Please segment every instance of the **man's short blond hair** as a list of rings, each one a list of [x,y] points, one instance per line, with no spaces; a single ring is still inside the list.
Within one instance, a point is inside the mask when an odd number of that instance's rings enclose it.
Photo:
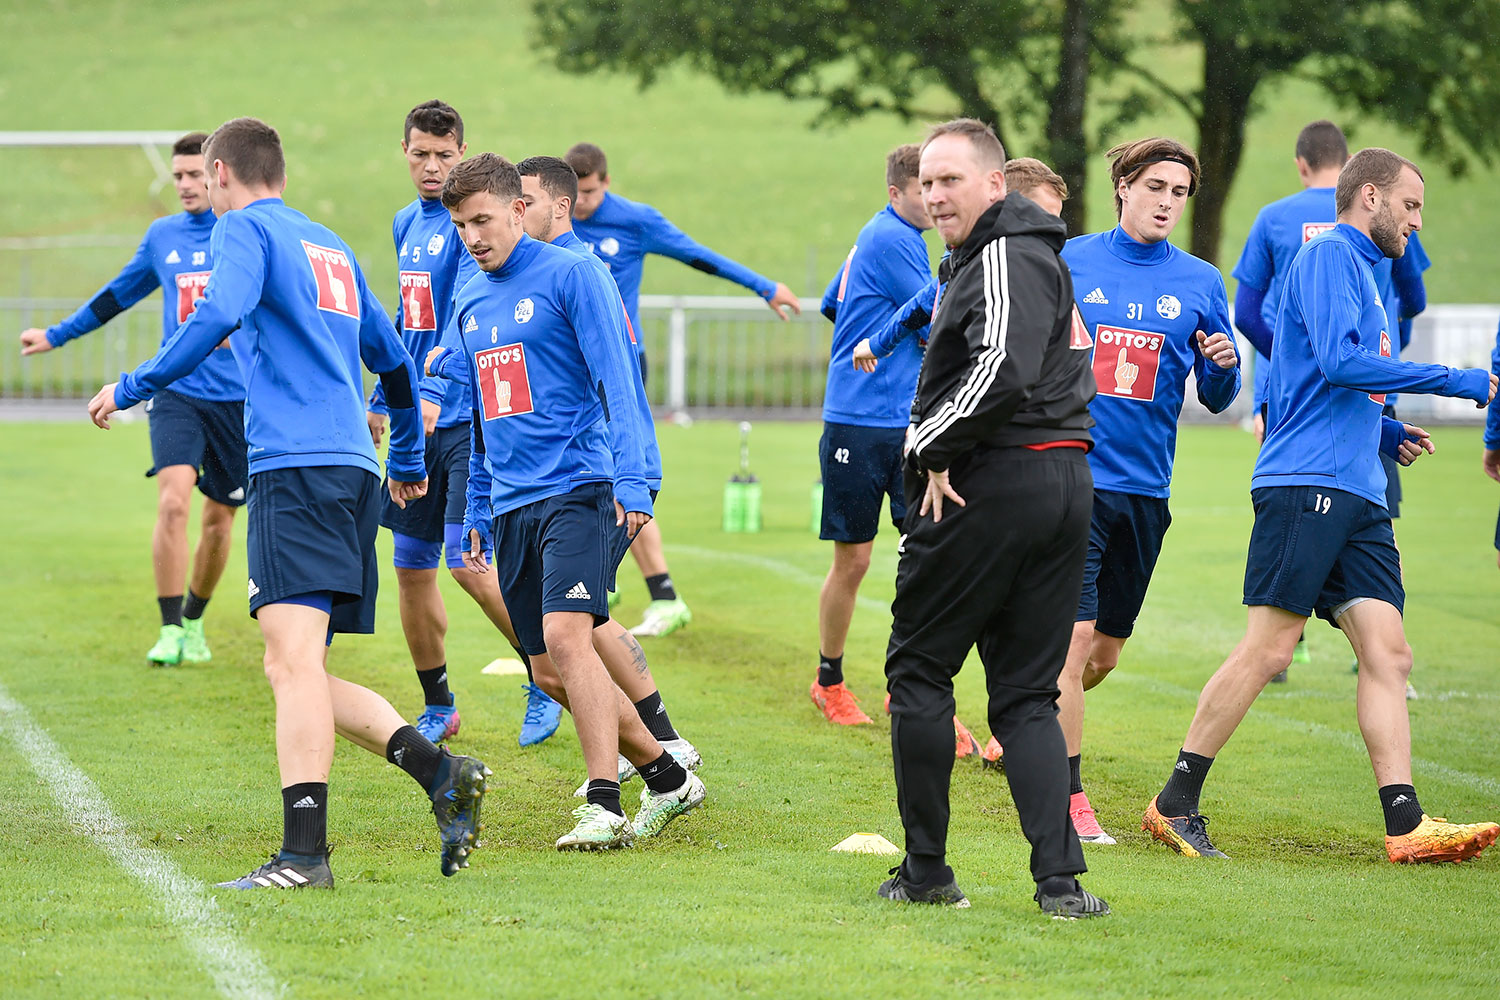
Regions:
[[[1032,157],[1017,157],[1004,163],[1004,171],[1006,186],[1009,191],[1027,196],[1029,192],[1044,187],[1050,187],[1056,194],[1060,201],[1066,201],[1069,196],[1069,189],[1063,178],[1040,160]]]

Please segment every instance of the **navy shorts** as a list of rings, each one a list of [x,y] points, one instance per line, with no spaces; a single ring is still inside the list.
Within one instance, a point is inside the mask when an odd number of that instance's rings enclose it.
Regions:
[[[469,423],[438,429],[426,440],[425,457],[429,488],[422,498],[407,502],[405,508],[397,507],[386,490],[380,513],[380,524],[397,533],[441,546],[445,539],[444,524],[463,524],[471,443]]]
[[[373,633],[379,574],[375,550],[381,480],[362,467],[344,466],[275,469],[257,473],[250,479],[247,538],[250,610],[252,617],[265,605],[308,593],[331,592],[334,604],[330,624],[331,632]]]
[[[1075,621],[1096,621],[1095,629],[1102,634],[1123,639],[1131,636],[1171,519],[1167,499],[1095,489],[1083,584]]]
[[[878,531],[882,497],[888,497],[892,522],[899,530],[905,516],[906,504],[903,489],[903,446],[906,428],[881,428],[826,422],[818,445],[823,491],[820,539],[849,543],[872,542]]]
[[[1255,518],[1247,557],[1243,603],[1250,606],[1273,606],[1303,616],[1315,614],[1333,624],[1332,610],[1357,597],[1382,600],[1404,610],[1404,590],[1401,580],[1399,558],[1388,513],[1377,504],[1349,492],[1313,486],[1260,487],[1252,490]]]
[[[596,627],[608,620],[607,592],[617,543],[612,484],[602,482],[581,484],[568,493],[540,500],[497,516],[493,525],[494,559],[500,590],[524,653],[538,655],[546,652],[542,623],[545,613],[573,611],[593,614]]]
[[[608,584],[609,591],[614,592],[617,588],[617,571],[630,547],[639,535],[632,537],[627,536],[627,526],[612,526],[613,547],[610,556],[610,568]],[[659,490],[651,489],[650,494],[654,510]]]
[[[153,467],[145,474],[149,477],[170,466],[187,465],[199,471],[198,488],[206,497],[224,505],[236,507],[245,504],[248,481],[247,447],[245,442],[243,402],[212,402],[162,389],[147,403]]]

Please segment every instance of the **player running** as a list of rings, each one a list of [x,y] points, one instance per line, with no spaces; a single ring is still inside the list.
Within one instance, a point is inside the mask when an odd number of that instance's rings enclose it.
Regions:
[[[373,633],[378,571],[374,547],[378,524],[379,467],[363,415],[359,364],[380,375],[393,421],[386,487],[398,505],[426,492],[415,367],[346,244],[334,233],[284,204],[285,163],[278,133],[260,120],[239,117],[224,124],[204,142],[209,197],[220,218],[213,231],[214,269],[197,308],[154,357],[99,392],[88,405],[92,420],[107,430],[110,413],[150,398],[197,367],[235,329],[235,359],[248,374],[246,436],[250,460],[248,548],[250,609],[266,639],[265,668],[276,701],[276,740],[283,799],[283,844],[272,860],[224,889],[333,887],[327,843],[328,782],[336,733],[402,767],[429,795],[442,837],[442,874],[455,875],[474,848],[488,769],[475,758],[454,756],[425,738],[377,693],[326,673],[327,650],[335,632]]]
[[[529,238],[522,229],[526,211],[520,174],[507,160],[488,152],[456,166],[443,187],[442,200],[482,272],[459,289],[454,305],[473,384],[474,431],[465,525],[468,565],[477,572],[489,572],[482,543],[490,537],[501,588],[525,653],[550,660],[536,671],[560,676],[588,769],[586,801],[575,810],[576,827],[556,841],[558,849],[596,850],[627,846],[636,838],[654,836],[672,819],[703,802],[704,785],[659,744],[611,678],[594,649],[596,628],[608,622],[607,589],[620,528],[633,537],[652,514],[645,445],[655,430],[634,404],[638,367],[631,353],[618,291],[598,266],[574,251]],[[633,824],[621,808],[617,756],[622,751],[647,784]]]
[[[564,156],[579,178],[578,196],[573,206],[573,230],[606,263],[623,299],[632,331],[641,331],[638,303],[644,258],[649,254],[668,256],[741,285],[759,294],[785,320],[787,307],[800,314],[799,301],[784,284],[770,280],[692,240],[652,206],[628,200],[611,192],[606,156],[599,146],[578,142]],[[647,585],[650,598],[642,622],[630,631],[637,636],[665,636],[691,622],[691,611],[675,590],[663,551],[660,529],[654,520],[646,524],[630,549]],[[637,342],[636,353],[644,381],[648,370],[643,344]]]
[[[1178,424],[1190,372],[1195,378],[1199,402],[1212,413],[1225,410],[1241,386],[1223,279],[1215,267],[1167,242],[1199,180],[1199,162],[1190,148],[1158,136],[1119,145],[1109,151],[1118,223],[1114,230],[1070,239],[1062,253],[1072,272],[1078,309],[1094,341],[1093,369],[1099,392],[1090,406],[1095,446],[1088,456],[1094,479],[1094,499],[1084,579],[1068,654],[1060,679],[1059,716],[1067,742],[1070,773],[1070,816],[1082,842],[1109,845],[1116,841],[1101,828],[1080,780],[1085,691],[1099,684],[1116,666],[1137,619],[1171,518],[1168,506]]]
[[[471,409],[467,384],[430,381],[422,386],[428,494],[400,506],[388,499],[382,503],[381,524],[392,531],[402,627],[424,696],[424,709],[414,725],[434,743],[456,735],[462,722],[449,684],[445,646],[447,615],[438,584],[438,564],[443,561],[456,581],[516,649],[516,638],[493,574],[476,574],[463,566],[462,524],[469,455]],[[462,117],[450,105],[433,99],[413,108],[405,118],[402,150],[418,197],[396,214],[391,232],[398,257],[399,284],[396,324],[413,359],[422,359],[435,345],[451,318],[453,292],[478,271],[440,200],[442,183],[465,151]],[[545,740],[557,729],[561,707],[534,683],[522,685],[528,697],[518,742],[524,747]],[[384,433],[387,416],[383,385],[377,383],[369,399],[367,420],[377,448]]]
[[[908,144],[895,148],[886,159],[887,204],[866,223],[823,297],[822,312],[835,322],[818,452],[823,488],[821,538],[833,541],[833,561],[818,597],[819,665],[808,695],[829,721],[843,726],[871,723],[843,679],[843,655],[860,583],[867,574],[883,498],[888,497],[892,522],[899,531],[906,513],[902,482],[902,448],[923,353],[915,337],[894,346],[886,362],[870,374],[856,367],[852,353],[897,309],[928,282],[932,273],[923,232],[931,227],[919,184],[920,146]],[[956,742],[965,752],[979,752],[973,736],[955,717]]]
[[[161,624],[157,640],[146,656],[156,666],[212,660],[201,617],[222,575],[230,552],[235,511],[245,503],[247,472],[243,416],[244,383],[231,351],[223,344],[197,367],[147,403],[153,464],[147,475],[156,477],[159,495],[157,517],[152,536],[152,556]],[[216,219],[206,192],[202,148],[206,134],[194,131],[172,145],[171,171],[183,212],[152,222],[133,257],[120,274],[67,319],[45,330],[32,328],[21,332],[22,355],[45,352],[94,331],[159,287],[163,290],[163,344],[194,309],[212,269],[210,238]],[[188,518],[194,484],[204,496],[198,545],[189,566]]]
[[[1246,635],[1202,690],[1190,729],[1166,785],[1145,810],[1142,828],[1187,857],[1224,857],[1207,836],[1208,819],[1199,812],[1200,791],[1209,769],[1265,684],[1288,663],[1298,635],[1313,612],[1344,631],[1359,661],[1357,710],[1385,818],[1387,853],[1392,862],[1458,861],[1474,856],[1500,836],[1497,823],[1455,824],[1426,815],[1412,785],[1409,720],[1404,687],[1412,664],[1402,619],[1405,598],[1377,451],[1383,450],[1405,465],[1434,448],[1425,430],[1382,416],[1383,393],[1405,391],[1466,398],[1488,405],[1500,379],[1481,369],[1462,370],[1393,359],[1391,329],[1377,291],[1372,267],[1383,257],[1398,258],[1422,220],[1424,181],[1417,166],[1387,149],[1362,149],[1344,165],[1336,186],[1337,226],[1303,246],[1287,274],[1271,355],[1268,431],[1251,480],[1255,517],[1246,564],[1244,602],[1249,608]]]

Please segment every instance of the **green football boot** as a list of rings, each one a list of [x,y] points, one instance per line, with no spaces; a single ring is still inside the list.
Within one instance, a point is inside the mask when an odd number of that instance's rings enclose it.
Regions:
[[[162,625],[158,639],[146,656],[153,665],[166,666],[179,664],[183,660],[185,629],[180,625]]]

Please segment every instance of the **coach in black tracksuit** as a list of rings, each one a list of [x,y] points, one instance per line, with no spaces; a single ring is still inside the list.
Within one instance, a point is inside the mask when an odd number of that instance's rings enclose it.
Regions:
[[[898,803],[906,833],[907,858],[879,892],[890,899],[967,905],[945,861],[953,751],[953,678],[976,642],[986,671],[990,727],[1005,749],[1005,768],[1024,834],[1032,845],[1031,869],[1043,911],[1073,917],[1108,913],[1105,903],[1084,892],[1073,877],[1087,869],[1069,814],[1069,771],[1055,702],[1082,579],[1092,500],[1088,403],[1095,393],[1087,331],[1075,315],[1071,276],[1059,255],[1066,236],[1063,222],[1020,195],[1005,195],[1001,144],[984,124],[963,119],[937,127],[924,146],[920,176],[929,212],[952,253],[939,271],[942,287],[917,388],[907,440],[906,508],[887,665]]]

